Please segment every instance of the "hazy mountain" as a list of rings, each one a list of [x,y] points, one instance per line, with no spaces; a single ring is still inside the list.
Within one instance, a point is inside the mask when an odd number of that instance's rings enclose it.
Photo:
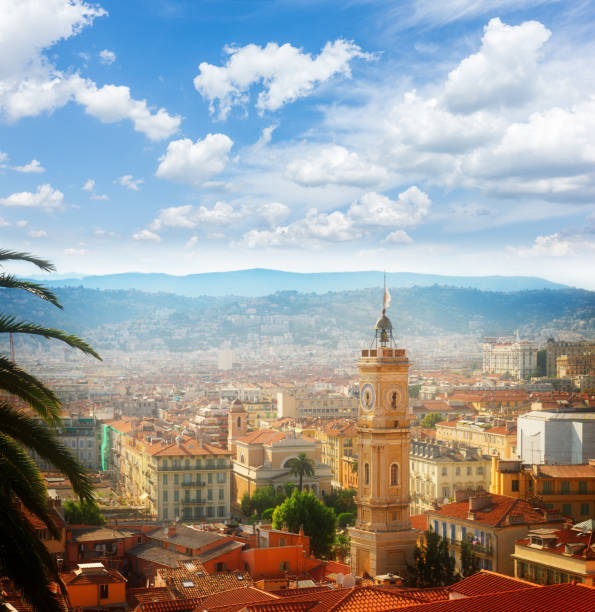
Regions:
[[[178,276],[156,273],[127,273],[66,279],[43,280],[45,285],[55,287],[69,286],[96,289],[125,290],[134,289],[149,292],[166,292],[190,297],[235,295],[251,297],[270,295],[278,291],[293,290],[305,293],[324,293],[328,291],[343,291],[382,286],[384,273],[377,271],[309,273],[297,273],[266,269],[248,269],[235,271],[207,273]],[[470,288],[483,290],[509,292],[526,290],[561,289],[567,286],[536,277],[506,276],[446,276],[401,272],[387,274],[387,282],[390,287],[424,287],[436,285]]]

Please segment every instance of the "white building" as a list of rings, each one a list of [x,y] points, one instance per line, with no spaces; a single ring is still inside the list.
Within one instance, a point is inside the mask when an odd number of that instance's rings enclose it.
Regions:
[[[485,338],[482,346],[483,356],[483,372],[491,374],[509,374],[518,379],[523,379],[527,377],[536,369],[537,363],[537,354],[538,348],[535,344],[524,341],[506,341],[501,339],[491,338]]]
[[[528,464],[582,464],[595,457],[595,412],[563,410],[552,411],[538,410],[519,416],[517,422],[517,452],[522,462]]]

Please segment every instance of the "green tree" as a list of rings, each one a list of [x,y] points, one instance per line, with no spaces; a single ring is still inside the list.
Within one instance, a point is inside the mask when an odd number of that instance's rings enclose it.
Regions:
[[[272,518],[275,508],[266,508],[261,514],[261,519],[264,520],[272,520]]]
[[[414,399],[418,399],[421,387],[420,383],[415,385],[410,385],[408,388],[408,392],[409,398]]]
[[[257,518],[261,516],[264,511],[269,508],[274,508],[282,503],[286,497],[285,491],[277,494],[272,486],[257,488],[254,492],[251,497],[247,493],[242,497],[241,508],[244,515],[248,517],[253,515]]]
[[[429,587],[447,586],[455,582],[455,563],[449,552],[448,542],[433,531],[429,530],[424,533],[424,543],[415,547],[414,554],[415,566],[409,566],[409,585],[422,588]]]
[[[430,429],[435,428],[436,423],[443,421],[443,418],[441,414],[437,412],[430,412],[423,417],[421,421],[421,425],[423,428]]]
[[[350,513],[355,513],[357,509],[354,499],[357,492],[352,489],[332,489],[330,493],[327,494],[323,493],[323,501],[328,507],[332,507],[337,515],[347,512]]]
[[[81,501],[67,500],[64,505],[65,520],[70,524],[93,525],[105,525],[105,520],[97,504],[97,503],[85,500]]]
[[[56,429],[61,426],[61,404],[56,395],[38,379],[25,371],[5,355],[0,354],[0,390],[28,405],[32,415],[19,410],[10,399],[0,401],[0,574],[10,578],[23,597],[36,609],[52,612],[62,609],[51,586],[52,581],[57,582],[65,596],[67,591],[60,580],[56,565],[31,524],[20,510],[17,500],[46,526],[49,534],[59,539],[60,532],[52,520],[44,481],[32,458],[32,453],[50,462],[56,470],[66,475],[80,500],[93,503],[92,482],[76,459],[60,442],[56,436]],[[89,355],[99,358],[90,346],[77,337],[56,329],[46,328],[4,313],[0,315],[0,332],[6,334],[23,334],[58,340]],[[62,308],[54,294],[39,284],[17,279],[14,275],[1,271],[0,276],[0,291],[23,290],[57,307]],[[26,253],[0,250],[0,262],[14,261],[28,262],[45,271],[55,270],[51,263]]]
[[[298,454],[298,456],[291,459],[287,462],[287,466],[289,467],[290,473],[299,477],[299,482],[298,489],[300,493],[302,491],[303,477],[310,477],[314,475],[314,461],[306,456],[306,453],[303,452]]]
[[[535,370],[531,374],[531,378],[545,377],[547,372],[547,353],[546,349],[540,349],[537,353],[537,357],[536,366]]]
[[[273,528],[280,529],[286,526],[291,532],[298,532],[303,525],[304,533],[310,537],[310,544],[312,552],[317,556],[328,557],[335,541],[336,527],[336,518],[334,510],[325,506],[312,492],[300,492],[295,490],[292,495],[276,508],[273,514]]]
[[[333,552],[337,561],[344,562],[346,557],[350,554],[351,545],[351,541],[350,536],[346,534],[338,533],[335,538],[335,542],[333,548]]]
[[[349,525],[353,525],[355,522],[355,514],[351,512],[342,512],[337,517],[337,522],[339,527],[343,529]]]
[[[480,561],[473,549],[472,543],[467,540],[461,544],[461,575],[465,577],[469,576],[479,571]]]

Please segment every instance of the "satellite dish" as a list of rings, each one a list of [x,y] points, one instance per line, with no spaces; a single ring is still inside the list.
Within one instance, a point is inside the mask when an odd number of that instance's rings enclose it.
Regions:
[[[347,574],[349,575],[344,576],[342,584],[344,588],[350,588],[355,586],[355,577],[351,574]]]
[[[344,576],[342,573],[338,573],[336,576],[336,583],[341,586],[343,585]]]

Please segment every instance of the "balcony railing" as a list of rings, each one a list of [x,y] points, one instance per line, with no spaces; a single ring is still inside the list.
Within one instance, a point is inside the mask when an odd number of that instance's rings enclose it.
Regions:
[[[225,465],[201,466],[160,466],[157,469],[160,471],[221,471],[225,470],[228,471],[232,469],[232,467],[229,463]]]
[[[191,487],[193,488],[198,487],[202,487],[206,486],[207,483],[203,481],[182,481],[179,486],[186,487]]]
[[[207,500],[203,499],[183,499],[179,502],[183,505],[203,505],[207,503]]]

